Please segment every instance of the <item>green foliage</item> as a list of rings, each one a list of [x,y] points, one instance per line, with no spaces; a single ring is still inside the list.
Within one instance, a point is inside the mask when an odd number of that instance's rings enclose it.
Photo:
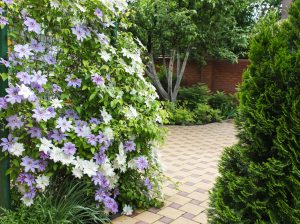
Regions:
[[[185,49],[192,42],[194,42],[197,36],[197,27],[192,19],[192,15],[196,12],[187,8],[179,7],[177,1],[165,1],[142,0],[140,1],[136,1],[131,7],[134,13],[132,13],[131,19],[133,23],[132,30],[133,32],[147,48],[148,52],[154,51],[156,56],[162,52],[167,53],[172,49]]]
[[[244,75],[244,82],[239,93],[240,105],[238,112],[237,122],[240,140],[237,145],[224,151],[220,164],[220,171],[221,175],[218,179],[211,195],[211,202],[209,212],[209,220],[211,224],[226,223],[230,224],[277,223],[283,223],[296,224],[300,223],[300,155],[299,151],[300,145],[300,78],[299,74],[300,70],[299,61],[300,47],[300,0],[296,0],[291,8],[289,19],[280,23],[276,22],[278,18],[273,14],[260,24],[258,33],[253,37],[250,54],[251,65]]]
[[[195,123],[194,116],[193,112],[187,108],[183,105],[179,105],[178,103],[168,102],[164,102],[164,104],[163,104],[166,111],[168,112],[169,116],[169,123],[171,124],[186,125],[190,125]]]
[[[193,56],[197,61],[204,62],[205,57],[209,56],[218,57],[235,61],[238,56],[244,54],[244,49],[248,45],[246,32],[248,28],[249,24],[238,22],[239,18],[247,11],[249,16],[253,14],[253,8],[250,8],[251,0],[206,0],[202,1],[184,0],[179,1],[175,0],[170,1],[168,0],[155,1],[151,0],[140,0],[132,5],[133,12],[131,19],[133,24],[132,29],[133,32],[147,48],[149,52],[154,52],[154,56],[168,55],[171,49],[176,49],[180,51],[185,51],[189,46],[194,48]]]
[[[165,110],[169,113],[169,122],[172,124],[180,124],[184,125],[199,124],[205,124],[213,122],[218,122],[224,119],[228,119],[233,118],[236,114],[236,110],[238,105],[238,101],[236,97],[232,95],[228,95],[222,92],[211,93],[207,86],[204,84],[199,84],[189,87],[185,87],[180,89],[178,97],[179,100],[174,103],[169,102],[165,102],[164,105]]]
[[[178,99],[184,101],[188,101],[188,105],[190,109],[194,109],[196,106],[196,104],[201,103],[206,104],[210,96],[210,92],[206,84],[198,84],[190,87],[181,88],[179,91]]]
[[[223,92],[217,91],[217,92],[211,95],[208,100],[208,104],[214,109],[219,109],[221,112],[221,116],[225,118],[226,119],[230,119],[235,117],[237,111],[237,107],[239,103],[237,97],[234,95],[228,95]]]
[[[211,108],[209,105],[205,104],[201,104],[199,103],[193,112],[194,112],[194,116],[197,124],[205,124],[213,122],[217,122],[221,121],[221,115],[220,117],[221,112],[220,110]]]
[[[14,211],[10,211],[4,210],[2,215],[0,217],[0,224],[38,224],[42,223],[57,224],[75,224],[98,223],[98,224],[105,223],[110,223],[107,215],[103,213],[101,209],[97,207],[93,197],[88,196],[90,192],[90,186],[83,182],[76,180],[73,177],[57,176],[45,193],[37,197],[35,203],[30,207],[22,205]]]

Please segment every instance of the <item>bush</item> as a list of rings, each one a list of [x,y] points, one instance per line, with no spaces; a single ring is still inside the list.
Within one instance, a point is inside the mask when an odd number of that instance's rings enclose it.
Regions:
[[[300,134],[300,75],[299,61],[300,49],[300,40],[299,36],[300,30],[300,0],[295,0],[291,8],[289,20],[279,23],[275,23],[277,18],[273,14],[259,25],[259,32],[252,39],[250,54],[251,65],[244,75],[244,82],[239,93],[240,99],[240,106],[238,110],[237,122],[240,140],[238,145],[226,150],[222,157],[220,164],[220,175],[212,191],[209,218],[210,223],[250,224],[255,223],[283,223],[296,224],[300,223]]]
[[[160,116],[160,107],[155,89],[144,77],[144,67],[141,57],[141,51],[131,33],[126,32],[127,22],[127,2],[116,0],[105,1],[99,0],[55,0],[24,0],[20,1],[0,1],[1,10],[4,9],[9,23],[8,38],[11,42],[10,58],[0,59],[0,65],[9,67],[8,76],[1,73],[1,79],[9,79],[9,88],[6,89],[7,95],[0,98],[0,124],[6,123],[10,134],[0,140],[1,159],[5,157],[11,159],[10,167],[7,171],[11,178],[12,184],[20,191],[19,200],[28,206],[33,205],[37,196],[51,183],[51,176],[62,169],[89,185],[91,189],[89,193],[99,205],[99,210],[105,210],[111,213],[121,213],[143,206],[147,207],[159,204],[163,197],[161,189],[163,176],[157,153],[157,146],[161,139]],[[117,17],[121,28],[116,36],[112,36],[112,25]],[[126,183],[130,179],[130,184]]]
[[[209,98],[208,100],[208,104],[214,109],[219,109],[221,112],[221,116],[226,119],[234,118],[236,114],[237,111],[238,101],[237,97],[234,95],[228,95],[223,92],[217,91],[217,92],[212,94]]]
[[[194,109],[198,103],[206,104],[210,96],[210,92],[206,84],[198,84],[190,87],[186,87],[180,88],[178,95],[178,100],[186,102],[188,102],[187,105],[190,109]]]
[[[196,123],[199,124],[205,124],[213,122],[217,122],[221,121],[221,112],[220,110],[211,108],[209,105],[205,104],[197,104],[197,107],[193,110]]]
[[[188,109],[184,104],[182,105],[170,102],[164,102],[164,107],[167,112],[168,112],[169,118],[169,124],[186,125],[190,125],[195,123],[194,116],[193,112]]]
[[[90,186],[83,182],[76,180],[72,177],[58,176],[52,181],[52,183],[48,188],[46,192],[38,196],[37,197],[34,204],[30,207],[21,204],[15,211],[10,211],[4,210],[0,217],[0,224],[38,224],[42,223],[65,224],[69,223],[80,224],[93,223],[98,224],[105,223],[109,223],[108,217],[97,207],[93,197],[89,197]]]

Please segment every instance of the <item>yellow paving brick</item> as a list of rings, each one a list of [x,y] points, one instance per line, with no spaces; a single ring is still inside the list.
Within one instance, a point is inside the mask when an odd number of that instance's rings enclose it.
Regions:
[[[160,215],[155,214],[147,211],[146,211],[142,213],[134,217],[134,218],[148,223],[152,223],[160,219],[161,218],[163,217]]]
[[[193,218],[193,220],[197,222],[198,223],[203,224],[207,224],[208,222],[207,221],[207,217],[206,212],[205,214],[204,212],[200,214]]]
[[[188,197],[196,200],[203,201],[207,200],[209,197],[209,195],[208,194],[200,193],[195,191],[188,195]]]
[[[197,224],[197,222],[191,220],[181,217],[177,219],[174,221],[170,223],[172,224]]]
[[[138,220],[139,222],[139,220],[129,217],[125,216],[121,216],[117,218],[113,220],[112,219],[112,224],[135,224]]]
[[[168,201],[177,203],[183,205],[187,203],[193,199],[190,198],[181,196],[177,194],[173,196],[168,199]]]
[[[186,213],[180,210],[175,209],[170,207],[167,207],[158,212],[159,215],[165,216],[172,219],[175,219],[179,217],[183,214]]]
[[[192,204],[190,203],[188,203],[179,208],[180,210],[190,213],[194,215],[198,215],[199,214],[203,211],[205,210],[205,208],[201,206]]]

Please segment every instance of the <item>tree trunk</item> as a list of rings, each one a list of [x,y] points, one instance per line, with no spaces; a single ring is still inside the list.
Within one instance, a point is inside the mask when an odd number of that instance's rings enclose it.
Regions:
[[[173,92],[171,101],[174,102],[176,101],[178,93],[182,79],[182,77],[183,77],[187,62],[189,57],[190,52],[190,48],[189,50],[188,48],[185,54],[185,57],[180,70],[178,71],[177,72],[177,76],[176,83],[174,87],[174,91]],[[180,58],[179,61],[180,63]]]
[[[288,9],[290,8],[290,4],[291,5],[293,0],[282,0],[282,19],[284,19],[288,18]]]
[[[183,77],[190,52],[190,48],[188,48],[185,53],[185,57],[182,64],[181,65],[180,57],[180,53],[174,50],[171,52],[171,56],[168,67],[167,66],[165,58],[163,58],[164,67],[165,75],[167,78],[168,87],[165,90],[161,83],[157,74],[157,73],[154,60],[153,55],[150,56],[150,60],[146,67],[146,73],[152,81],[158,92],[163,99],[169,101],[175,102],[177,99],[177,97],[181,82]],[[174,68],[175,60],[177,60],[176,78],[176,82],[173,89],[173,82]]]

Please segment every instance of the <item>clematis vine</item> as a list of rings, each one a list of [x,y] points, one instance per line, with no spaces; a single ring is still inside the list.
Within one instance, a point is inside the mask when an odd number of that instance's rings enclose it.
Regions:
[[[0,65],[9,68],[9,86],[6,90],[6,96],[0,98],[0,120],[6,123],[9,133],[8,137],[0,139],[0,149],[5,156],[10,156],[13,160],[11,177],[15,187],[21,195],[20,200],[27,206],[32,205],[39,194],[47,189],[52,180],[52,175],[59,169],[67,170],[67,174],[86,182],[91,186],[91,195],[102,209],[110,213],[122,212],[130,216],[134,209],[143,205],[147,207],[157,205],[162,198],[161,185],[163,178],[157,150],[157,143],[161,138],[160,126],[156,121],[158,117],[164,117],[153,86],[144,77],[144,66],[140,57],[141,53],[131,34],[122,29],[114,39],[109,28],[115,26],[116,18],[120,21],[122,27],[127,27],[126,0],[93,0],[92,2],[84,0],[46,0],[44,5],[35,0],[1,0],[0,5],[0,27],[7,25],[12,27],[8,34],[11,42],[9,59],[0,58]],[[114,46],[110,43],[114,40]]]

